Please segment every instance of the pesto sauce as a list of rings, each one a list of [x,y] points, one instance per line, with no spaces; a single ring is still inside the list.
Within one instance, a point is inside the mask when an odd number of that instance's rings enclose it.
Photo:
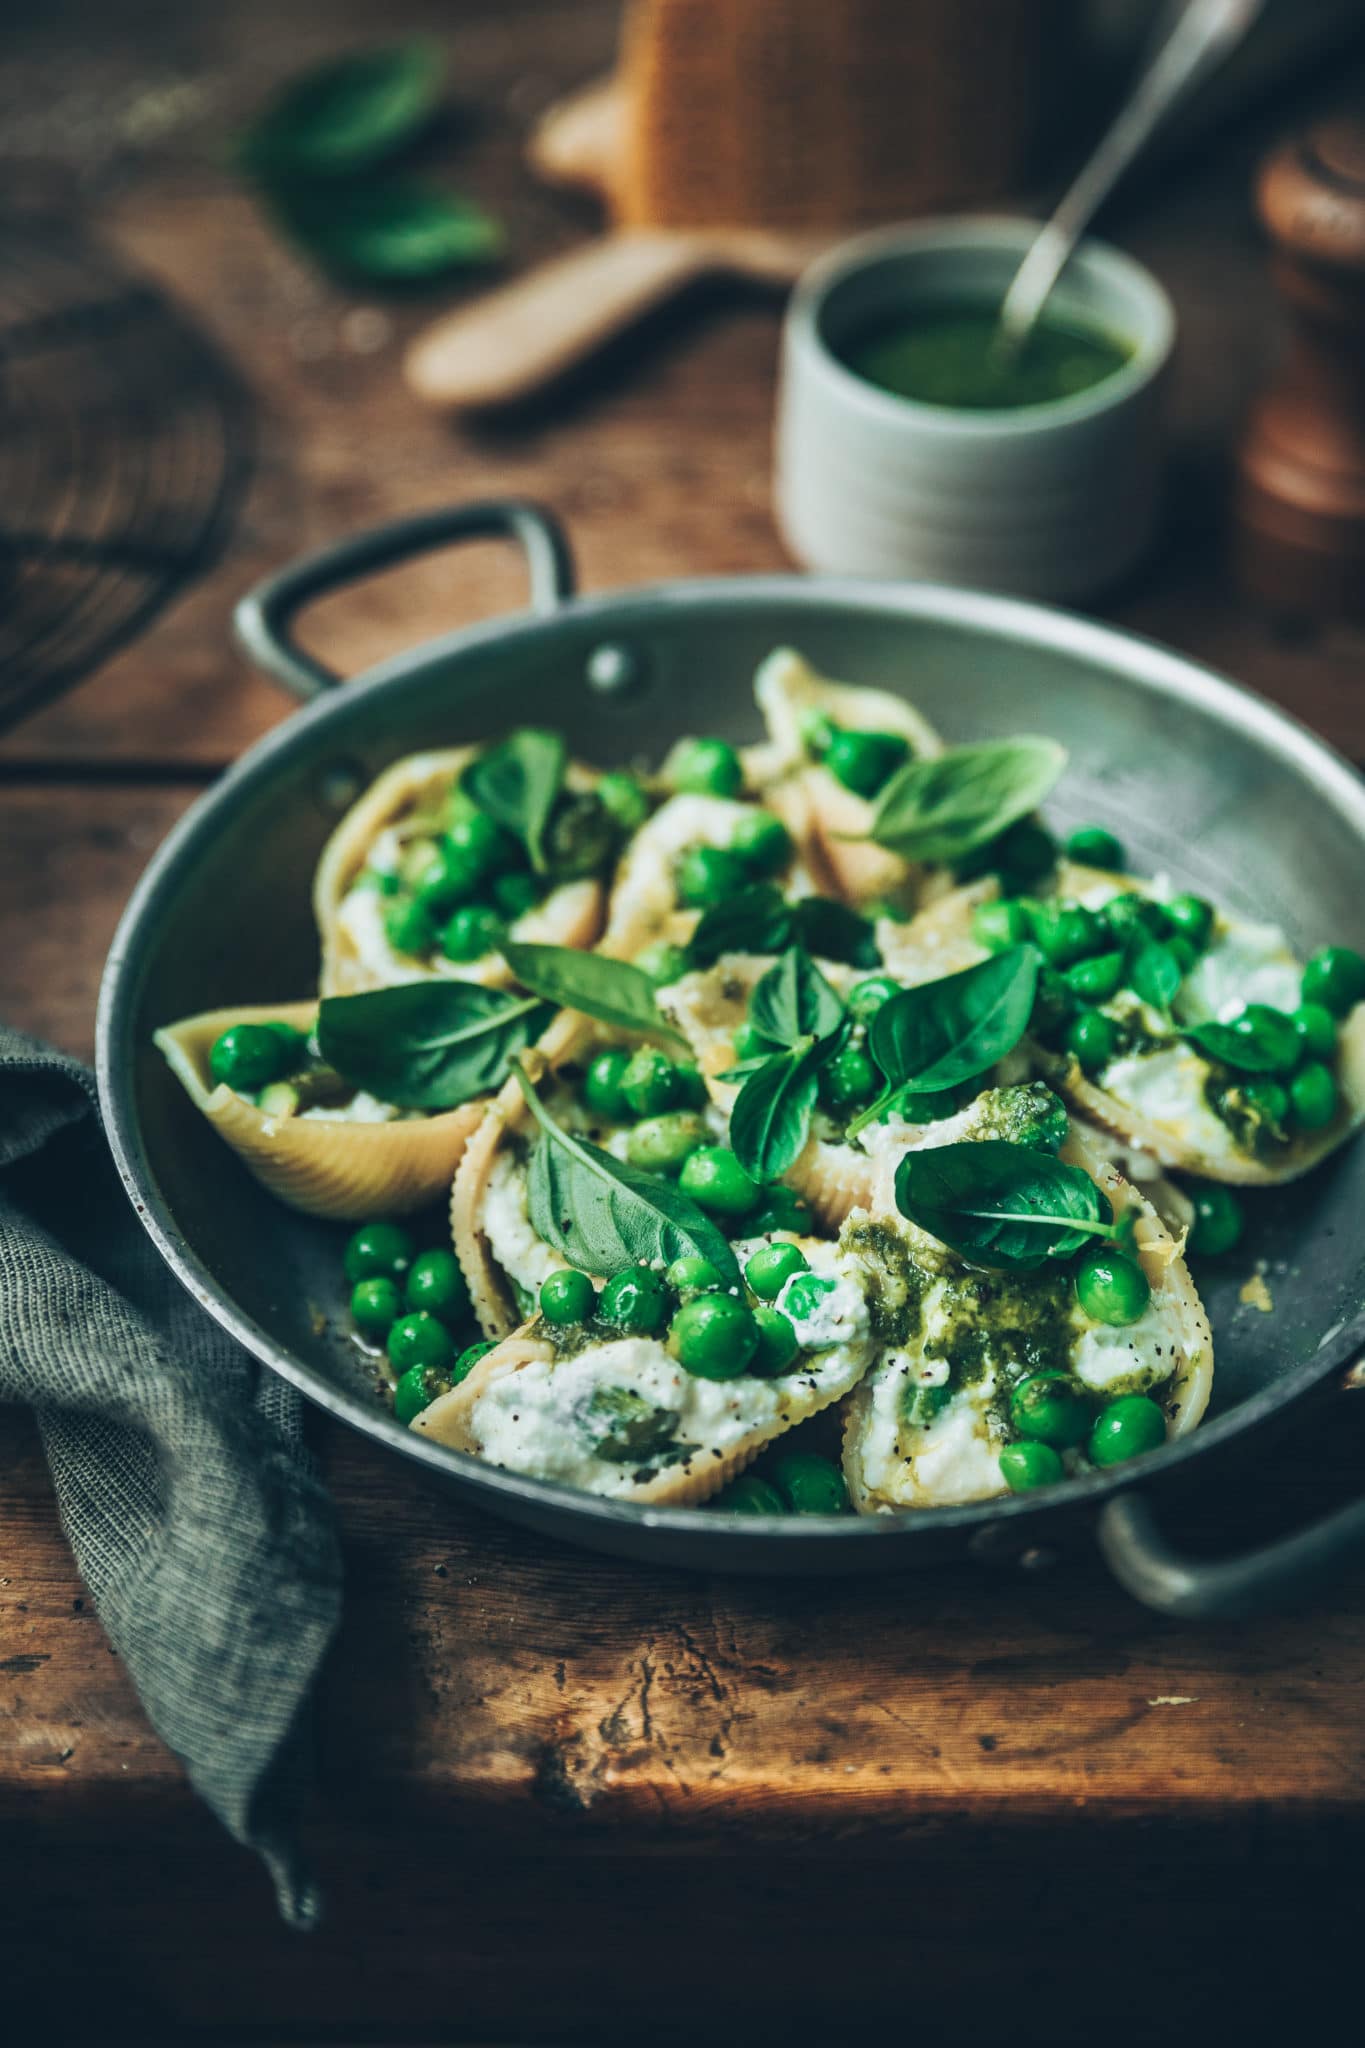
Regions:
[[[967,1272],[946,1281],[941,1299],[951,1321],[951,1335],[924,1341],[924,1356],[948,1362],[952,1387],[975,1385],[994,1366],[1003,1399],[1016,1379],[1040,1373],[1070,1374],[1075,1331],[1070,1271],[1002,1274]]]
[[[909,1245],[897,1226],[876,1221],[859,1211],[845,1225],[839,1239],[841,1251],[855,1255],[860,1262],[871,1333],[878,1346],[902,1349],[912,1343],[919,1334],[923,1296],[929,1280],[915,1262]]]
[[[847,366],[866,381],[898,397],[939,406],[978,411],[1014,409],[1064,401],[1098,385],[1121,370],[1131,359],[1132,349],[1119,339],[1081,320],[1046,310],[1019,354],[1003,358],[996,346],[999,307],[986,302],[958,301],[927,306],[878,324],[855,338],[840,351]]]

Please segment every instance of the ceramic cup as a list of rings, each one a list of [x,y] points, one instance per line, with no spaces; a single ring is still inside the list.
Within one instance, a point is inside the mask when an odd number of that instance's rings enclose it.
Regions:
[[[1037,227],[1024,219],[961,217],[891,228],[842,244],[805,273],[793,296],[785,323],[776,446],[775,509],[787,543],[804,565],[820,571],[947,582],[1064,602],[1090,597],[1119,580],[1144,553],[1158,514],[1163,449],[1162,392],[1175,338],[1174,311],[1161,285],[1136,262],[1099,240],[1085,240],[1075,252],[1049,304],[1129,343],[1133,355],[1115,374],[1073,397],[1034,406],[975,412],[908,400],[875,387],[846,367],[840,352],[868,330],[911,313],[917,304],[969,300],[999,301]]]

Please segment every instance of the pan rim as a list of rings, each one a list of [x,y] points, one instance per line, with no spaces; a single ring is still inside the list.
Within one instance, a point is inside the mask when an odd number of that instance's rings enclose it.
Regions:
[[[603,1528],[650,1531],[718,1544],[742,1534],[752,1548],[900,1543],[914,1530],[952,1535],[1055,1517],[1060,1508],[1097,1508],[1110,1497],[1214,1453],[1307,1395],[1365,1348],[1365,1307],[1280,1378],[1137,1464],[1068,1480],[1062,1488],[955,1505],[859,1517],[760,1517],[689,1508],[646,1508],[505,1470],[418,1437],[304,1363],[237,1307],[182,1236],[163,1198],[136,1111],[132,1028],[157,905],[240,788],[292,753],[305,752],[352,707],[440,662],[514,639],[552,638],[566,625],[603,625],[604,637],[620,636],[634,619],[656,625],[660,616],[719,606],[755,611],[776,603],[814,612],[836,606],[877,616],[953,624],[1094,662],[1138,688],[1199,705],[1286,753],[1303,777],[1352,818],[1365,844],[1365,783],[1334,749],[1296,718],[1215,671],[1148,638],[1050,606],[950,586],[778,573],[758,576],[681,579],[568,599],[556,611],[487,620],[401,651],[319,697],[257,740],[183,815],[152,855],[120,918],[102,975],[96,1022],[96,1076],[104,1125],[117,1170],[141,1223],[176,1278],[231,1336],[323,1410],[478,1497],[555,1512]]]

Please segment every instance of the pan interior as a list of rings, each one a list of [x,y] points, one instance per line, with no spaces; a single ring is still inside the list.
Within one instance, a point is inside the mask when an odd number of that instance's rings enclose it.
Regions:
[[[339,1261],[345,1231],[291,1215],[260,1190],[196,1113],[149,1042],[157,1026],[214,1005],[296,999],[315,986],[317,959],[308,895],[316,856],[348,796],[402,752],[489,736],[519,721],[560,725],[581,757],[605,766],[656,760],[679,733],[708,731],[742,741],[759,736],[750,687],[756,663],[777,644],[792,644],[833,677],[903,690],[953,742],[1030,730],[1056,735],[1071,749],[1071,764],[1047,811],[1058,827],[1101,821],[1123,837],[1133,871],[1166,875],[1248,914],[1280,923],[1302,954],[1329,940],[1365,947],[1365,803],[1334,763],[1293,728],[1175,658],[1059,616],[955,593],[860,590],[779,581],[689,587],[576,605],[553,621],[490,630],[408,657],[289,721],[207,798],[154,866],[128,931],[105,1022],[111,1085],[130,1099],[154,1204],[220,1293],[295,1362],[302,1383],[370,1423],[380,1413],[373,1370],[345,1334]],[[1365,1148],[1356,1145],[1294,1188],[1249,1196],[1249,1237],[1223,1271],[1199,1274],[1214,1325],[1217,1360],[1213,1415],[1312,1368],[1318,1352],[1365,1300],[1365,1251],[1352,1219],[1365,1212]],[[628,648],[640,681],[618,697],[597,694],[584,682],[589,655],[607,641]],[[1242,1285],[1260,1267],[1275,1308],[1268,1314],[1240,1300]]]

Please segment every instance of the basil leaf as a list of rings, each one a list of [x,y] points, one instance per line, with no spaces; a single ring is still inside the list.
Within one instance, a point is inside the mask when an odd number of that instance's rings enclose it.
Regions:
[[[895,1199],[901,1214],[969,1261],[982,1266],[1021,1271],[1036,1268],[1050,1258],[1067,1259],[1094,1237],[1114,1239],[1117,1235],[1108,1201],[1084,1171],[1031,1148],[994,1139],[907,1151],[896,1172]]]
[[[688,950],[697,967],[712,965],[723,953],[732,952],[779,953],[788,942],[792,931],[792,914],[778,889],[767,882],[747,885],[728,900],[706,910],[693,933]]]
[[[503,237],[500,225],[479,207],[423,181],[391,177],[369,186],[347,187],[342,201],[326,186],[268,185],[266,194],[277,221],[320,262],[337,275],[380,283],[417,281],[470,265],[492,261],[502,252]]]
[[[837,1030],[845,1015],[843,1002],[801,946],[793,945],[755,986],[749,1005],[749,1021],[766,1038],[781,1046],[791,1046],[808,1037],[822,1038]]]
[[[798,899],[791,907],[793,935],[809,952],[829,960],[862,968],[873,968],[879,965],[881,957],[876,944],[873,924],[849,907],[833,899],[816,896]]]
[[[248,171],[306,178],[350,176],[367,170],[411,143],[433,118],[444,90],[444,61],[437,43],[417,39],[404,44],[344,55],[307,71],[281,88],[239,142],[239,159]]]
[[[955,748],[934,759],[909,762],[893,776],[878,799],[867,837],[908,860],[926,862],[957,862],[1036,809],[1054,786],[1067,760],[1067,751],[1052,739],[1026,736]]]
[[[807,1143],[817,1090],[819,1070],[828,1051],[828,1045],[808,1036],[763,1062],[745,1081],[730,1113],[730,1144],[743,1169],[753,1178],[763,1182],[778,1177],[794,1163]]]
[[[887,1083],[878,1099],[849,1125],[850,1136],[875,1119],[896,1094],[937,1092],[976,1078],[1012,1051],[1029,1026],[1042,956],[1033,945],[1012,946],[961,972],[902,991],[883,1004],[874,1017],[868,1036],[869,1049]]]
[[[326,998],[320,1004],[316,1029],[320,1056],[350,1083],[397,1107],[442,1110],[497,1090],[507,1078],[511,1061],[540,1035],[552,1014],[540,1000],[515,996],[468,982],[425,980],[343,997]]]
[[[1284,1049],[1253,1029],[1237,1029],[1230,1023],[1209,1022],[1184,1028],[1182,1036],[1208,1058],[1241,1072],[1261,1074],[1274,1072],[1282,1063]]]
[[[553,731],[525,727],[510,734],[506,740],[484,752],[464,770],[460,786],[478,806],[523,842],[535,871],[545,873],[544,835],[564,779],[567,757],[563,736]]]
[[[1164,1012],[1168,1011],[1180,987],[1183,975],[1179,960],[1169,947],[1158,941],[1147,940],[1138,943],[1131,952],[1127,967],[1128,985],[1141,1000]]]
[[[532,1155],[528,1178],[528,1202],[531,1224],[542,1241],[555,1247],[574,1265],[597,1276],[609,1277],[634,1264],[665,1266],[683,1255],[708,1259],[728,1286],[738,1282],[738,1267],[728,1241],[714,1223],[674,1185],[617,1159],[561,1128],[546,1111],[520,1065],[512,1068],[543,1135]]]
[[[600,955],[552,945],[505,941],[501,951],[519,982],[533,993],[563,1008],[570,1008],[626,1030],[687,1043],[684,1034],[664,1018],[657,1005],[654,983],[640,968]]]

